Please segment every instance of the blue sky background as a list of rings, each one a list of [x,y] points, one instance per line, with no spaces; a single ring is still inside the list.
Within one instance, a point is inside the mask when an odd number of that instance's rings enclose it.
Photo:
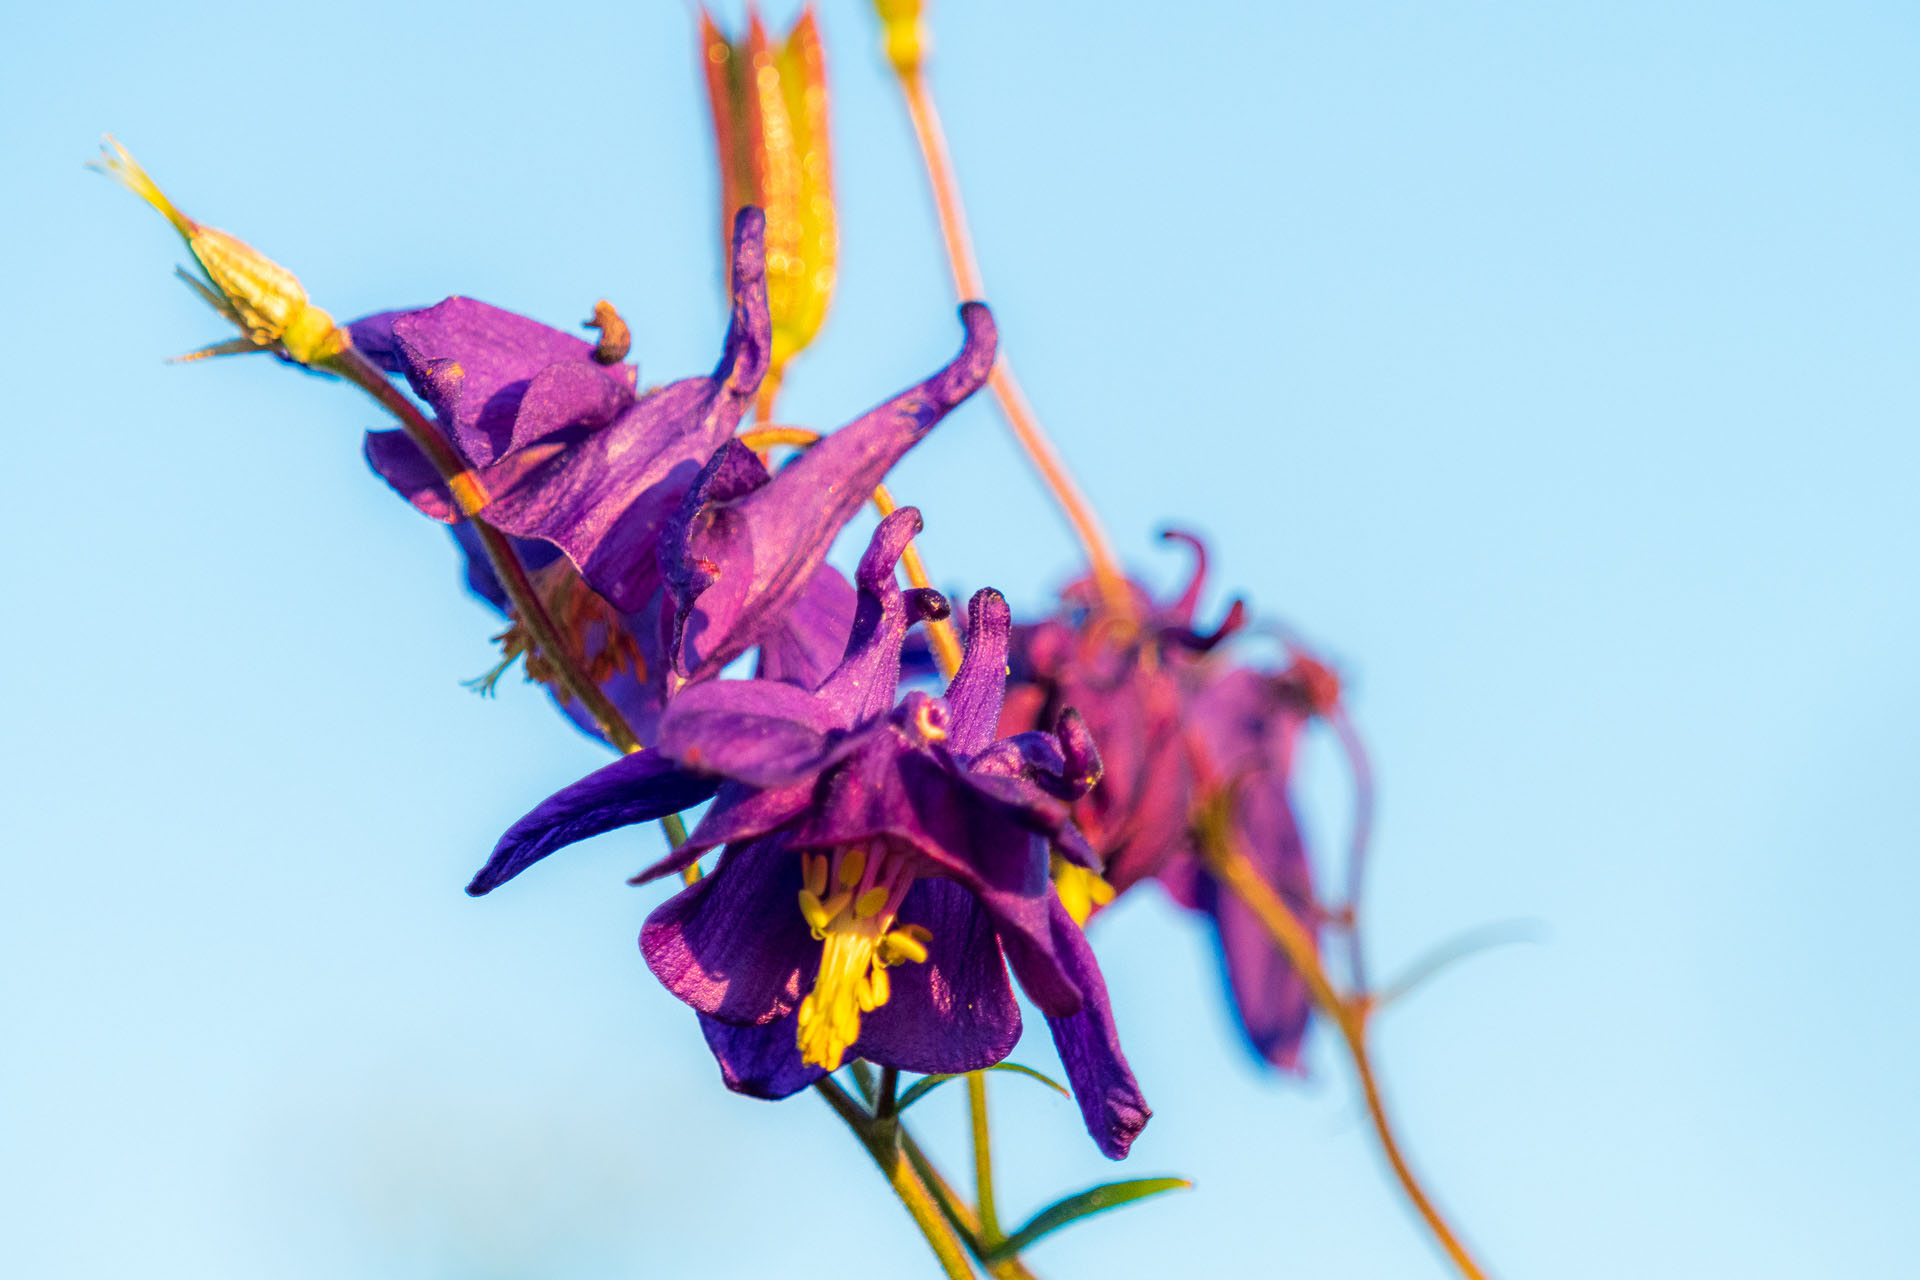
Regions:
[[[1205,9],[981,0],[939,12],[937,78],[1007,350],[1133,565],[1163,585],[1185,571],[1150,535],[1169,520],[1205,531],[1217,552],[1216,607],[1238,590],[1336,657],[1377,758],[1383,795],[1368,934],[1380,972],[1487,921],[1532,920],[1543,940],[1455,968],[1382,1021],[1382,1066],[1416,1160],[1495,1271],[1509,1277],[1897,1275],[1911,1267],[1920,1107],[1914,1072],[1920,506],[1920,236],[1920,12],[1905,3],[1215,4]],[[722,326],[714,182],[689,10],[679,5],[139,6],[11,6],[0,20],[0,348],[8,352],[4,716],[0,718],[0,1271],[25,1277],[483,1279],[932,1273],[910,1228],[848,1136],[808,1097],[771,1107],[724,1093],[687,1012],[651,981],[632,939],[660,892],[620,886],[659,837],[603,837],[482,903],[459,891],[503,825],[602,758],[517,681],[489,703],[459,686],[490,664],[491,617],[461,594],[451,546],[365,472],[357,436],[379,416],[346,390],[253,360],[172,369],[161,358],[225,335],[168,272],[185,254],[160,219],[80,165],[112,128],[189,211],[285,261],[337,317],[464,292],[570,327],[603,295],[622,306],[648,379],[710,368]],[[995,1087],[1009,1215],[1106,1176],[1185,1173],[1200,1189],[1059,1234],[1031,1255],[1043,1275],[1441,1276],[1441,1266],[1382,1174],[1340,1059],[1323,1039],[1306,1083],[1268,1079],[1233,1040],[1203,931],[1147,895],[1097,928],[1131,1057],[1159,1114],[1121,1170],[1096,1156],[1070,1106],[1016,1081]],[[828,11],[844,268],[827,334],[792,376],[781,417],[831,427],[947,359],[958,332],[919,173],[864,4]],[[924,507],[935,576],[1042,608],[1075,553],[984,402],[958,413],[900,469],[895,491]],[[1328,846],[1344,812],[1335,760],[1307,758],[1306,800]],[[920,1129],[958,1159],[959,1096],[927,1102]]]

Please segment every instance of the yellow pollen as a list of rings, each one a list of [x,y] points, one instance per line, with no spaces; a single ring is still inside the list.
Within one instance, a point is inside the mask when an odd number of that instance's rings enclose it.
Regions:
[[[899,905],[913,879],[908,863],[877,844],[871,853],[864,845],[841,850],[833,862],[819,853],[802,855],[803,884],[798,896],[800,911],[814,937],[823,943],[818,978],[798,1007],[796,1041],[804,1062],[837,1071],[859,1036],[862,1017],[887,1004],[892,991],[888,965],[925,962],[932,933],[919,924],[892,928]],[[856,897],[854,892],[872,869],[870,886]],[[840,887],[829,898],[820,897],[830,881]]]
[[[1114,900],[1116,892],[1113,886],[1097,873],[1068,861],[1057,854],[1053,855],[1051,872],[1055,887],[1063,905],[1076,924],[1084,926],[1096,908],[1103,906]]]

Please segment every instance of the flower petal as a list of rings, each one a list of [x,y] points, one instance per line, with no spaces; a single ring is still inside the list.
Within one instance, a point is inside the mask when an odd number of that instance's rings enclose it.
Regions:
[[[717,671],[753,646],[809,579],[841,529],[864,504],[895,463],[953,409],[984,384],[995,354],[996,338],[992,316],[983,304],[968,303],[960,310],[966,337],[961,353],[939,373],[896,396],[822,440],[785,467],[769,483],[727,503],[710,502],[679,514],[679,534],[669,533],[666,545],[676,548],[680,566],[667,574],[689,644],[676,654],[677,668],[694,679]]]
[[[829,731],[834,728],[819,698],[797,686],[769,680],[723,680],[688,686],[673,699],[661,723],[659,749],[685,766],[763,787],[780,785],[817,771],[830,749]]]
[[[1275,944],[1257,916],[1236,895],[1223,891],[1211,877],[1201,876],[1192,890],[1200,906],[1213,916],[1225,973],[1239,1024],[1253,1050],[1276,1067],[1296,1070],[1313,1008],[1304,980]],[[1264,880],[1273,886],[1296,916],[1313,927],[1313,889],[1303,842],[1281,778],[1268,774],[1239,787],[1235,819],[1242,846]]]
[[[998,591],[989,588],[976,592],[969,603],[966,649],[963,661],[948,686],[945,695],[953,714],[947,746],[954,754],[966,760],[987,748],[995,739],[1005,693],[1011,618],[1005,599]]]
[[[730,848],[714,871],[664,902],[648,916],[639,941],[648,966],[670,992],[700,1012],[737,1025],[764,1025],[790,1012],[813,982],[820,962],[821,944],[813,939],[797,904],[802,882],[801,858],[777,837]]]
[[[725,1086],[736,1093],[768,1100],[781,1100],[815,1083],[826,1073],[823,1068],[802,1062],[797,1045],[796,1014],[790,1014],[766,1025],[734,1026],[704,1015],[699,1016],[702,1033],[719,1066]]]
[[[1021,1017],[990,917],[970,892],[948,879],[919,879],[901,904],[900,923],[922,925],[932,933],[926,962],[889,967],[891,1000],[865,1017],[853,1053],[879,1064],[919,1072],[962,1072],[980,1069],[1006,1058],[1020,1037]]]
[[[498,842],[489,860],[466,888],[469,895],[482,896],[560,848],[615,828],[654,819],[691,807],[713,796],[719,781],[686,771],[659,753],[649,750],[627,755],[554,794],[513,825]]]
[[[856,593],[843,575],[830,565],[821,565],[772,633],[761,642],[758,677],[784,681],[811,690],[817,688],[839,663],[846,649],[856,605]]]
[[[1049,912],[1054,938],[1054,950],[1085,998],[1079,1011],[1071,1016],[1048,1018],[1052,1036],[1088,1129],[1102,1153],[1112,1159],[1122,1159],[1152,1114],[1120,1047],[1107,989],[1090,945],[1055,894],[1050,897]]]
[[[893,575],[906,546],[923,526],[917,508],[901,507],[878,524],[856,570],[857,601],[847,650],[839,667],[819,687],[818,694],[837,724],[848,727],[887,712],[893,703],[899,679],[901,645],[908,623],[906,602]]]

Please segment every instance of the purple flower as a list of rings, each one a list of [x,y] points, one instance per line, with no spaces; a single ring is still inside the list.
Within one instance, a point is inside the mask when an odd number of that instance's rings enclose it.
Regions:
[[[517,540],[558,623],[643,740],[652,738],[664,702],[687,680],[708,678],[741,654],[761,645],[763,672],[812,684],[830,669],[844,643],[852,591],[823,560],[833,540],[894,462],[984,382],[996,349],[992,315],[978,303],[961,308],[966,344],[947,368],[872,409],[772,476],[733,435],[765,372],[769,339],[761,213],[748,207],[735,222],[732,321],[715,372],[638,394],[632,366],[600,363],[587,342],[472,299],[454,297],[426,310],[369,316],[351,326],[356,347],[407,382],[428,404],[489,497],[484,517]],[[459,529],[460,517],[444,484],[403,432],[370,432],[365,446],[374,469],[420,510]],[[506,598],[468,537],[470,584],[504,611]],[[591,730],[591,720],[562,697],[573,717]]]
[[[1100,745],[1107,772],[1076,808],[1076,820],[1102,858],[1105,886],[1065,872],[1060,888],[1085,914],[1144,880],[1156,877],[1177,901],[1210,917],[1237,1019],[1253,1050],[1276,1067],[1295,1068],[1312,1008],[1304,982],[1247,907],[1215,882],[1197,855],[1195,843],[1203,814],[1220,805],[1238,846],[1313,932],[1319,924],[1310,869],[1290,795],[1295,745],[1332,676],[1306,659],[1277,674],[1232,664],[1215,649],[1242,624],[1245,609],[1236,601],[1219,627],[1204,636],[1193,628],[1206,573],[1205,548],[1189,534],[1169,533],[1196,551],[1196,571],[1178,598],[1162,604],[1134,585],[1135,619],[1120,620],[1105,611],[1090,581],[1069,586],[1062,615],[1016,631],[1014,675],[1001,730],[1017,731],[1070,703],[1080,709]]]
[[[1119,1047],[1104,982],[1084,938],[1049,886],[1050,850],[1084,862],[1093,856],[1071,823],[1070,805],[1098,779],[1099,761],[1079,716],[1063,712],[1053,730],[996,738],[1011,625],[1004,600],[990,589],[972,599],[967,657],[942,698],[915,691],[895,705],[902,641],[911,622],[946,612],[938,593],[897,589],[894,569],[920,518],[908,507],[882,521],[857,571],[858,605],[844,660],[813,690],[769,679],[705,682],[678,695],[663,717],[659,747],[626,757],[552,796],[508,831],[468,890],[482,895],[563,845],[715,798],[690,840],[637,879],[664,877],[719,847],[716,869],[654,910],[640,937],[645,960],[665,985],[698,1013],[729,1088],[760,1097],[783,1098],[838,1068],[849,1055],[916,1072],[959,1072],[988,1066],[1011,1052],[1022,1026],[1007,967],[1046,1016],[1089,1129],[1103,1152],[1119,1159],[1150,1115]]]

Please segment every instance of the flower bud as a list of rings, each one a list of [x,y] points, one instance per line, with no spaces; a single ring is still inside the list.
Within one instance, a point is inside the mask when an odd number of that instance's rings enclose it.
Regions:
[[[776,384],[787,361],[814,339],[824,318],[834,285],[837,247],[828,132],[828,94],[824,64],[814,15],[809,7],[779,45],[771,44],[757,14],[751,16],[745,41],[729,42],[703,10],[701,38],[722,181],[722,237],[727,243],[739,208],[753,204],[764,209],[768,298],[773,331],[770,380]]]
[[[918,73],[925,54],[927,43],[922,18],[922,0],[874,0],[874,6],[883,26],[882,41],[885,54],[897,72],[903,76]]]
[[[204,281],[183,271],[179,273],[207,302],[241,330],[243,337],[210,346],[183,358],[187,359],[257,350],[275,350],[306,366],[338,353],[348,345],[347,335],[326,312],[310,304],[303,287],[292,273],[233,236],[192,220],[176,207],[123,147],[109,135],[102,149],[102,158],[89,166],[116,179],[159,211],[180,233],[204,273]]]

